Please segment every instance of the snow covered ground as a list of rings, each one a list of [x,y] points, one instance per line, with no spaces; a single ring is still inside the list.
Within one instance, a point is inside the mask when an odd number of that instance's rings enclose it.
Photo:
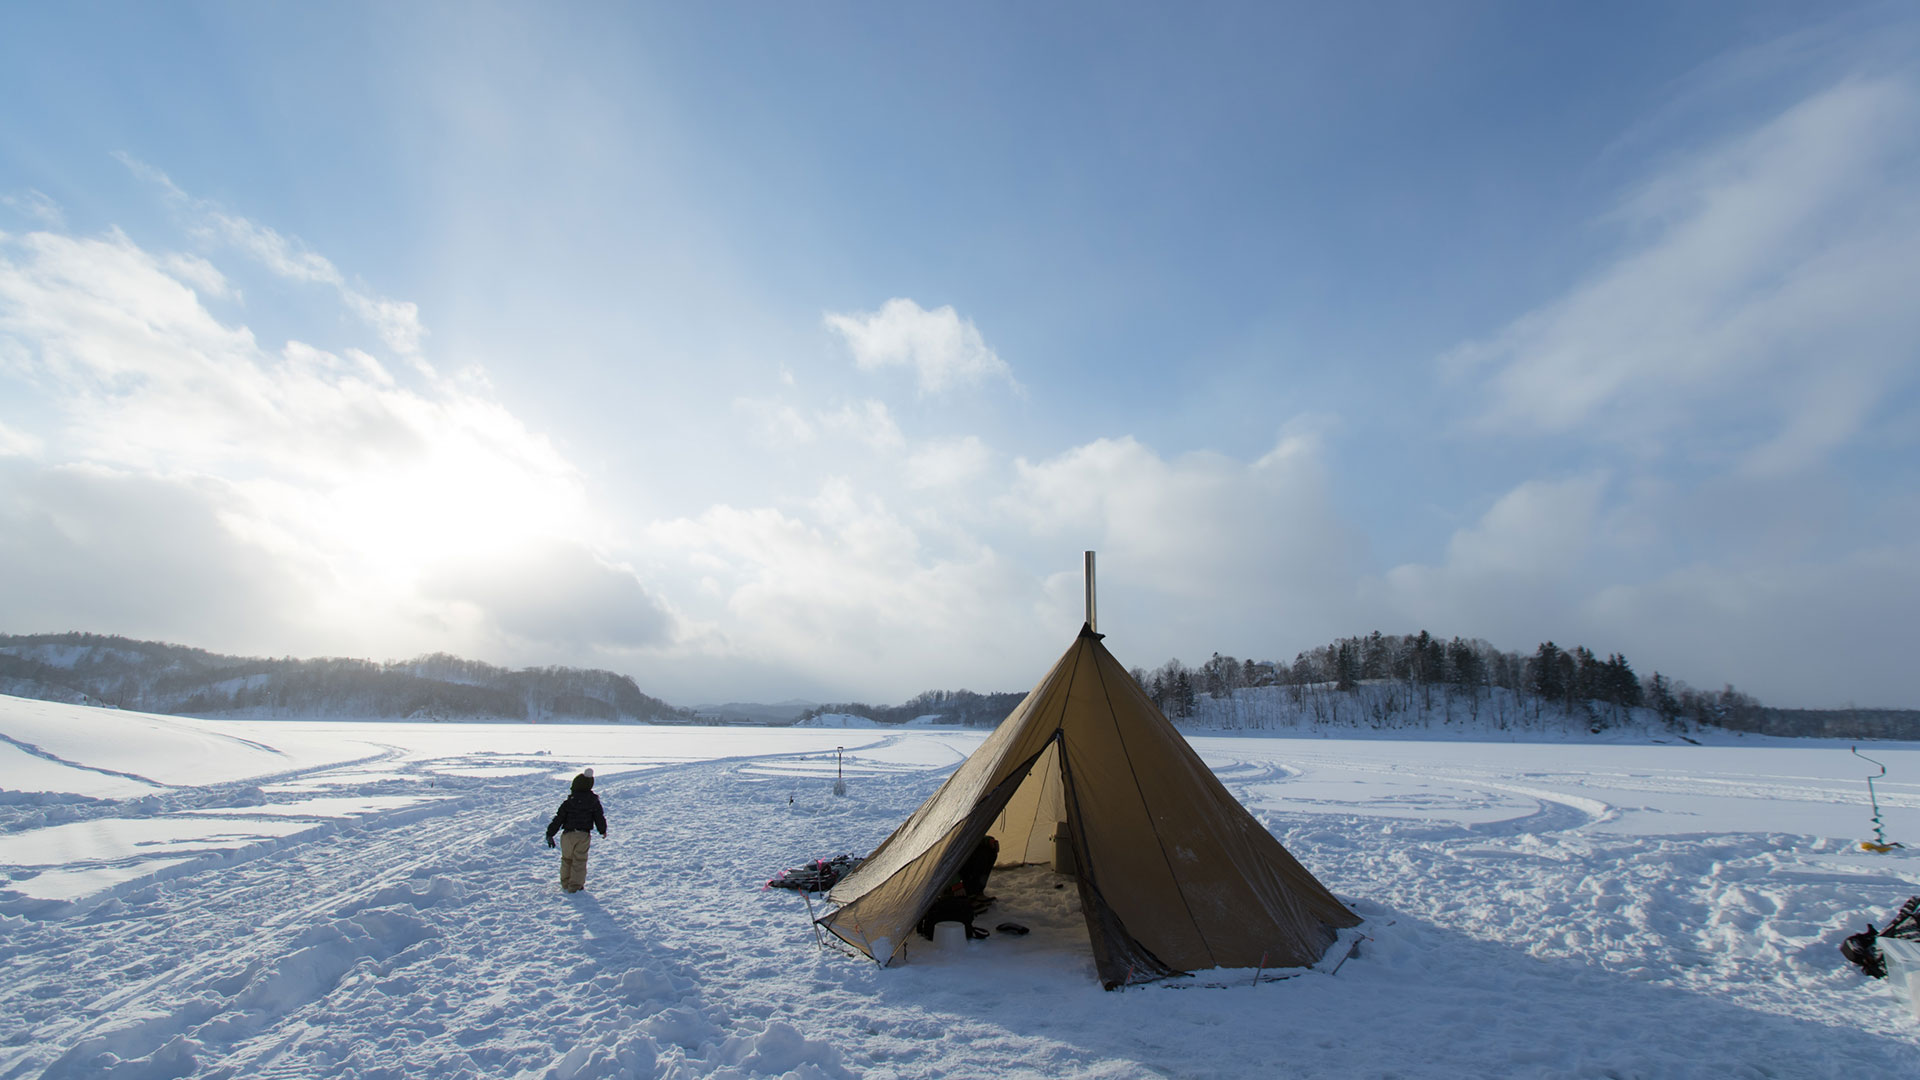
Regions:
[[[1195,737],[1216,772],[1305,863],[1367,918],[1361,952],[1337,971],[1256,984],[1248,971],[1105,994],[1096,984],[1071,894],[1038,869],[1000,875],[986,925],[1017,917],[1033,934],[996,936],[944,955],[916,941],[907,964],[884,970],[817,946],[801,896],[760,886],[778,868],[876,844],[983,737],[980,731],[710,728],[199,721],[0,699],[0,1077],[1025,1077],[1920,1077],[1920,1022],[1838,958],[1838,941],[1920,890],[1920,854],[1859,854],[1850,842],[1870,833],[1863,764],[1841,745],[1730,738],[1711,746]],[[594,847],[585,894],[561,896],[542,830],[573,772],[593,764],[613,832]],[[1889,838],[1920,840],[1920,748],[1882,744],[1865,750],[1890,766],[1879,788]],[[832,796],[836,745],[846,745],[847,796]]]

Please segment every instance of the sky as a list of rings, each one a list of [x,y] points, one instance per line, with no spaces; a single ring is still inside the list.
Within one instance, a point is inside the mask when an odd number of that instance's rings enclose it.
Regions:
[[[1522,652],[1575,643],[1708,690],[1729,683],[1776,706],[1920,706],[1920,301],[1920,11],[1899,4],[1635,3],[1595,6],[1468,3],[1151,5],[14,4],[0,26],[0,633],[99,631],[242,654],[399,659],[439,650],[500,664],[608,667],[672,702],[901,700],[924,689],[1022,690],[1037,681],[1083,621],[1082,551],[1099,552],[1099,630],[1129,666],[1230,655],[1280,661],[1341,635],[1427,631]]]

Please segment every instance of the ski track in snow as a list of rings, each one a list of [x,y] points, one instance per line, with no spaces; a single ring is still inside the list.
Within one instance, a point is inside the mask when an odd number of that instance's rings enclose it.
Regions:
[[[611,836],[594,839],[586,893],[562,897],[542,831],[565,786],[550,775],[489,775],[495,755],[407,763],[393,752],[298,774],[347,794],[377,795],[399,784],[449,797],[389,813],[336,822],[211,858],[214,864],[126,884],[90,901],[0,917],[0,1078],[343,1078],[882,1077],[1835,1077],[1920,1075],[1920,1025],[1838,959],[1838,940],[1916,891],[1914,856],[1871,861],[1809,836],[1726,832],[1647,837],[1605,831],[1620,814],[1578,770],[1538,775],[1507,768],[1330,755],[1323,744],[1262,740],[1215,764],[1220,775],[1303,862],[1368,919],[1360,954],[1332,977],[1313,972],[1255,986],[1251,973],[1208,973],[1206,988],[1100,991],[1083,951],[1000,934],[950,958],[912,943],[909,964],[885,970],[816,945],[801,897],[759,883],[806,858],[872,849],[978,741],[977,732],[889,735],[846,756],[849,796],[832,797],[833,751],[710,759],[601,777]],[[1288,794],[1337,770],[1395,814],[1289,809]],[[216,803],[232,789],[181,789],[140,801],[149,815]],[[1753,790],[1818,801],[1836,796],[1815,779],[1768,778]],[[1677,773],[1631,777],[1645,790],[1692,791],[1712,779]],[[354,780],[368,764],[427,779]],[[128,808],[105,799],[75,812],[109,817]],[[1065,892],[1053,912],[1071,927]]]

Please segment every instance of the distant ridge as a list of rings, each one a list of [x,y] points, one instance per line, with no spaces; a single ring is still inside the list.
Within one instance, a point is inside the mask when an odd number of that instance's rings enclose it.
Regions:
[[[169,714],[279,718],[345,717],[432,720],[599,721],[685,724],[698,722],[694,714],[641,692],[630,677],[609,671],[555,667],[512,670],[439,653],[385,664],[356,658],[274,659],[227,656],[185,646],[85,633],[0,636],[0,694]]]
[[[1195,670],[1172,660],[1158,669],[1131,673],[1181,729],[1334,735],[1343,732],[1506,736],[1527,733],[1583,738],[1638,733],[1661,738],[1718,730],[1788,737],[1920,741],[1920,710],[1875,708],[1789,709],[1767,707],[1738,691],[1700,692],[1656,675],[1639,681],[1618,655],[1600,662],[1583,648],[1560,652],[1563,679],[1554,693],[1542,685],[1551,642],[1532,658],[1498,651],[1480,641],[1444,643],[1444,662],[1431,659],[1443,644],[1425,634],[1393,637],[1374,633],[1303,653],[1290,665],[1215,655]],[[0,636],[0,694],[159,713],[234,717],[637,722],[641,723],[842,726],[853,716],[887,729],[919,722],[990,729],[1024,697],[1021,692],[926,691],[897,706],[790,701],[677,707],[641,692],[631,677],[604,670],[547,667],[512,670],[439,653],[388,663],[357,659],[270,659],[227,656],[185,646],[79,632]]]

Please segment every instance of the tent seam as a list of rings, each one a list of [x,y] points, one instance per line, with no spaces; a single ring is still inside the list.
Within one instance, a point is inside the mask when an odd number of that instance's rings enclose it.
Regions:
[[[1145,787],[1141,782],[1133,762],[1130,749],[1118,723],[1118,715],[1104,673],[1101,669],[1097,653],[1094,658],[1096,671],[1100,673],[1099,684],[1108,707],[1107,711],[1116,739],[1120,746],[1149,823],[1166,866],[1192,926],[1214,966],[1218,966],[1211,944],[1193,912],[1185,893],[1180,874],[1172,865],[1147,798]]]
[[[1097,905],[1087,905],[1083,914],[1087,921],[1090,939],[1099,936],[1105,938],[1105,923],[1109,921],[1124,939],[1125,950],[1148,960],[1163,973],[1154,979],[1186,974],[1170,967],[1128,930],[1105,896],[1092,858],[1081,859],[1082,854],[1090,854],[1084,831],[1075,830],[1081,843],[1076,849],[1076,878]],[[1063,794],[1073,814],[1079,819],[1078,787],[1072,781],[1073,774],[1070,756],[1066,754],[1063,730],[1056,730],[1055,738],[1061,743],[1061,766],[1063,774]],[[1104,984],[1108,991],[1130,983],[1133,969],[1130,965],[1127,975],[1115,982]],[[1096,911],[1103,913],[1096,919]]]

